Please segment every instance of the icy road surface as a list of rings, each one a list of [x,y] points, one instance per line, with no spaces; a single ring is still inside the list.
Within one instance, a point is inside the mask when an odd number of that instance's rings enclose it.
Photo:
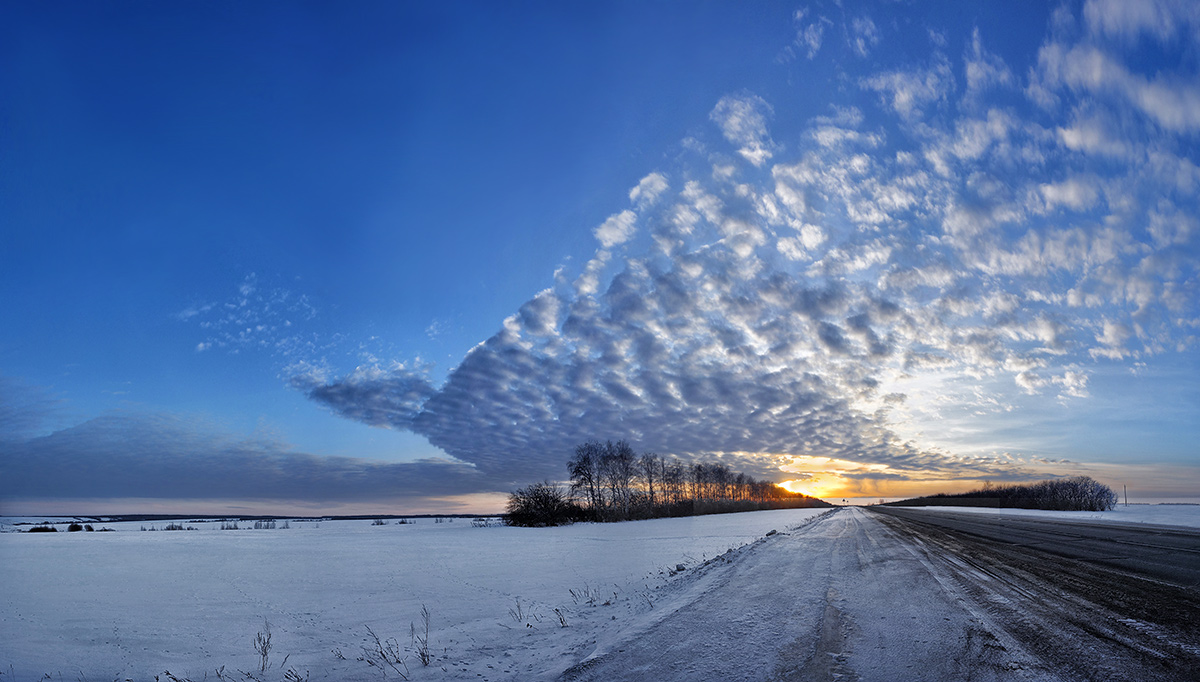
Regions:
[[[772,537],[746,549],[728,565],[708,567],[706,588],[679,597],[671,614],[593,654],[566,672],[565,680],[777,680],[885,682],[931,680],[1200,680],[1200,603],[1195,590],[1017,546],[1002,544],[893,516],[850,507],[825,516],[798,532]]]

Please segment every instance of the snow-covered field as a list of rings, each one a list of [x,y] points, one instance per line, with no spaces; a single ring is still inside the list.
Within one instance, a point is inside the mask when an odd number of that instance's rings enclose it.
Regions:
[[[398,669],[412,679],[520,679],[554,673],[584,655],[624,620],[667,607],[676,565],[693,570],[719,554],[762,538],[767,532],[801,525],[829,510],[785,510],[609,524],[585,524],[549,529],[474,527],[468,519],[376,526],[370,521],[291,522],[289,529],[220,531],[217,523],[185,523],[199,530],[140,532],[141,526],[163,528],[164,522],[92,524],[118,532],[0,533],[0,680],[132,680],[207,679],[306,679],[359,680],[400,679]],[[409,624],[420,626],[422,605],[430,611],[430,667],[420,664]],[[272,636],[266,673],[253,641],[269,621]],[[384,657],[392,646],[406,662],[393,668],[382,661],[368,627],[380,637]],[[5,519],[1,528],[12,532],[18,519]]]
[[[959,512],[1055,518],[1076,521],[1094,521],[1178,526],[1200,528],[1200,504],[1170,504],[1150,505],[1136,504],[1127,506],[1119,505],[1112,511],[1100,512],[1056,511],[1016,509],[1003,509],[972,507],[936,506],[920,507],[925,510],[934,511]]]

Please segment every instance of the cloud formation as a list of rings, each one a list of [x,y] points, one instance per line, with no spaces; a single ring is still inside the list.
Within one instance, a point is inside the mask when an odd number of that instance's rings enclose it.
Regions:
[[[313,319],[317,312],[306,296],[296,294],[282,287],[263,287],[256,274],[252,273],[244,278],[237,288],[237,295],[223,302],[206,301],[189,306],[174,316],[180,321],[196,323],[205,332],[205,338],[196,345],[195,351],[202,352],[217,348],[233,353],[249,350],[265,351],[287,358],[297,358],[314,350],[311,342],[302,338],[298,332],[299,324]]]
[[[590,438],[626,438],[643,450],[691,456],[723,456],[757,475],[774,475],[793,458],[828,458],[867,466],[853,476],[903,479],[1022,478],[1059,465],[1034,458],[964,456],[905,438],[938,421],[947,395],[980,418],[1043,396],[1064,402],[1088,399],[1094,362],[1135,362],[1194,346],[1200,322],[1196,204],[1200,172],[1187,154],[1200,110],[1194,71],[1143,75],[1123,60],[1121,44],[1143,33],[1164,41],[1196,26],[1190,4],[1162,2],[1132,23],[1119,21],[1124,4],[1089,2],[1082,13],[1088,29],[1072,40],[1051,35],[1024,84],[986,44],[986,30],[976,30],[957,62],[935,46],[925,63],[867,75],[856,84],[879,97],[877,110],[835,105],[832,115],[816,117],[789,153],[771,139],[772,105],[755,93],[724,96],[709,115],[721,139],[692,145],[677,166],[652,172],[629,192],[630,203],[594,230],[600,248],[578,274],[533,297],[492,337],[476,346],[438,387],[411,367],[367,365],[339,378],[310,366],[291,380],[312,399],[350,419],[414,431],[499,484],[559,475],[573,445]],[[885,38],[871,19],[858,16],[846,29],[853,49],[863,55]],[[827,20],[799,12],[797,44],[815,58]],[[1024,93],[1024,110],[1008,103]]]
[[[449,461],[431,460],[401,463],[305,454],[269,438],[239,438],[209,424],[176,416],[126,412],[116,412],[41,436],[6,441],[0,463],[0,499],[10,502],[43,498],[63,499],[88,498],[254,501],[281,501],[318,506],[354,502],[387,502],[405,498],[424,498],[475,492],[492,488],[471,466]]]
[[[772,157],[772,148],[774,144],[769,138],[767,122],[773,114],[773,108],[759,96],[750,94],[724,96],[710,114],[710,119],[718,125],[727,140],[737,146],[737,152],[755,166],[761,166]]]

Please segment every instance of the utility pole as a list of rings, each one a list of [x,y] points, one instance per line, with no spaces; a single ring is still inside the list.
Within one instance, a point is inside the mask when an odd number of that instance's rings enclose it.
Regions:
[[[1127,486],[1127,484],[1123,484],[1124,497],[1125,499],[1124,504],[1127,508],[1128,504]]]

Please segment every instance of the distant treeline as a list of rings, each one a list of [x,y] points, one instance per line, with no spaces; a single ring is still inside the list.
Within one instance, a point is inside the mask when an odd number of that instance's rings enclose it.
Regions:
[[[986,482],[980,489],[960,494],[942,494],[887,503],[896,506],[966,506],[1078,511],[1110,511],[1118,501],[1116,493],[1108,487],[1087,476],[1048,480],[1030,484],[994,485]]]
[[[761,481],[742,473],[735,473],[726,465],[718,463],[691,463],[650,453],[639,455],[625,441],[607,442],[590,441],[577,446],[567,465],[570,487],[565,491],[551,482],[537,483],[511,493],[508,501],[506,519],[512,525],[533,526],[560,525],[577,521],[613,521],[787,508],[827,507],[832,506],[821,500],[787,490],[769,481]]]

